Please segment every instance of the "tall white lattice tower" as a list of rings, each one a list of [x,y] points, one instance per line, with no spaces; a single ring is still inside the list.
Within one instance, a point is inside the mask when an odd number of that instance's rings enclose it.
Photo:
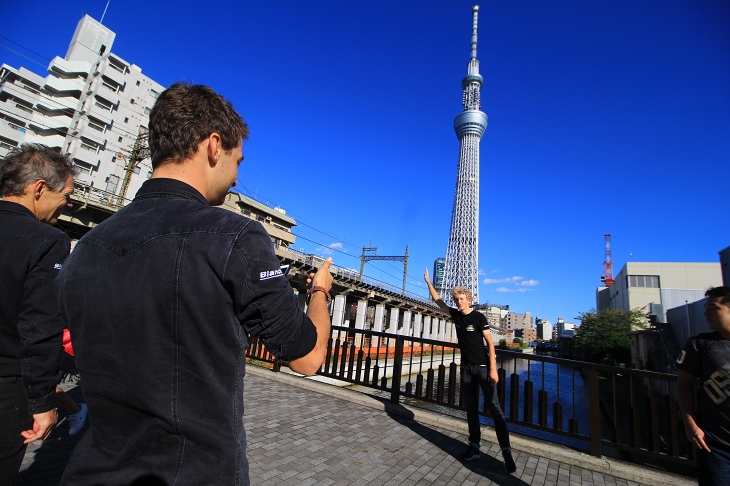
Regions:
[[[477,58],[477,30],[479,6],[475,4],[472,10],[473,18],[471,45],[471,57],[469,62],[467,75],[462,82],[464,111],[455,118],[454,127],[460,143],[460,151],[450,233],[446,258],[442,299],[449,305],[454,305],[450,292],[456,286],[465,286],[472,292],[474,305],[478,303],[478,238],[479,216],[479,146],[481,138],[487,126],[487,115],[480,110],[480,90],[483,84],[483,79],[479,73],[479,62]]]

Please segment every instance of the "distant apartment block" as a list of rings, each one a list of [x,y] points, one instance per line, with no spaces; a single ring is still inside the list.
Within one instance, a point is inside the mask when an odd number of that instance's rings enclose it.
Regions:
[[[64,58],[56,57],[48,65],[48,74],[43,77],[23,68],[14,68],[5,64],[0,67],[0,157],[5,156],[9,150],[25,142],[41,143],[71,154],[74,163],[80,170],[78,191],[86,190],[95,203],[115,207],[122,205],[132,197],[144,181],[149,178],[152,169],[148,158],[130,167],[125,156],[132,148],[140,133],[146,133],[149,112],[164,87],[141,73],[142,69],[111,52],[116,34],[86,14],[78,23]]]
[[[445,258],[438,258],[434,260],[432,280],[434,287],[440,295],[443,291],[444,270],[445,266]]]
[[[557,341],[560,337],[572,337],[574,333],[575,327],[576,327],[574,323],[565,322],[564,318],[559,317],[553,329],[553,339]]]
[[[553,327],[549,320],[536,317],[535,319],[535,323],[537,338],[539,340],[552,340],[552,331]]]

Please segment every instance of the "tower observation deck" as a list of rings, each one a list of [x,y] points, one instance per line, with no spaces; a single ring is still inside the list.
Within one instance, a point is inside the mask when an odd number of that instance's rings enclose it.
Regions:
[[[477,58],[477,30],[479,6],[474,4],[472,11],[473,21],[471,43],[471,55],[468,65],[467,74],[462,81],[463,98],[462,102],[464,109],[455,119],[454,128],[460,143],[460,150],[449,238],[445,266],[442,298],[447,305],[453,305],[451,290],[456,286],[465,286],[472,292],[474,305],[478,303],[478,238],[479,216],[479,146],[481,138],[487,126],[487,115],[480,110],[480,90],[483,84],[483,79],[479,73],[479,62]]]

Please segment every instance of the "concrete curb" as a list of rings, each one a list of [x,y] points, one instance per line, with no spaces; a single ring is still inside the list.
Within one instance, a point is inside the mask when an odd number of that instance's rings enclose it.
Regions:
[[[606,457],[597,458],[564,446],[510,432],[511,445],[514,450],[560,462],[566,464],[636,482],[649,485],[661,484],[674,486],[697,485],[696,481],[687,477],[664,471],[636,465],[628,462]],[[287,371],[275,372],[265,368],[247,365],[246,373],[340,399],[433,426],[468,436],[466,421],[461,419],[402,404],[394,405],[383,399],[310,379]],[[493,428],[484,426],[482,430],[483,439],[497,444],[497,439]]]

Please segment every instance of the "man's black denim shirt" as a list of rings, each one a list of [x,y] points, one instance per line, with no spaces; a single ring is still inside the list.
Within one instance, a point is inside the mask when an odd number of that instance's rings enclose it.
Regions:
[[[243,425],[243,383],[247,335],[260,336],[270,353],[289,361],[311,352],[316,342],[316,328],[300,308],[292,289],[284,276],[269,277],[280,268],[269,236],[259,223],[224,209],[210,207],[201,194],[183,182],[170,179],[153,179],[146,181],[131,204],[81,238],[57,280],[60,309],[70,327],[84,396],[88,405],[91,428],[77,446],[65,472],[62,484],[129,484],[141,478],[160,480],[160,484],[248,484],[245,431]]]
[[[22,377],[25,394],[29,401],[29,413],[34,414],[52,410],[55,405],[55,388],[60,379],[58,364],[64,325],[59,312],[55,294],[54,281],[70,249],[70,239],[66,234],[48,224],[38,221],[30,210],[19,204],[9,201],[0,201],[0,378]]]

